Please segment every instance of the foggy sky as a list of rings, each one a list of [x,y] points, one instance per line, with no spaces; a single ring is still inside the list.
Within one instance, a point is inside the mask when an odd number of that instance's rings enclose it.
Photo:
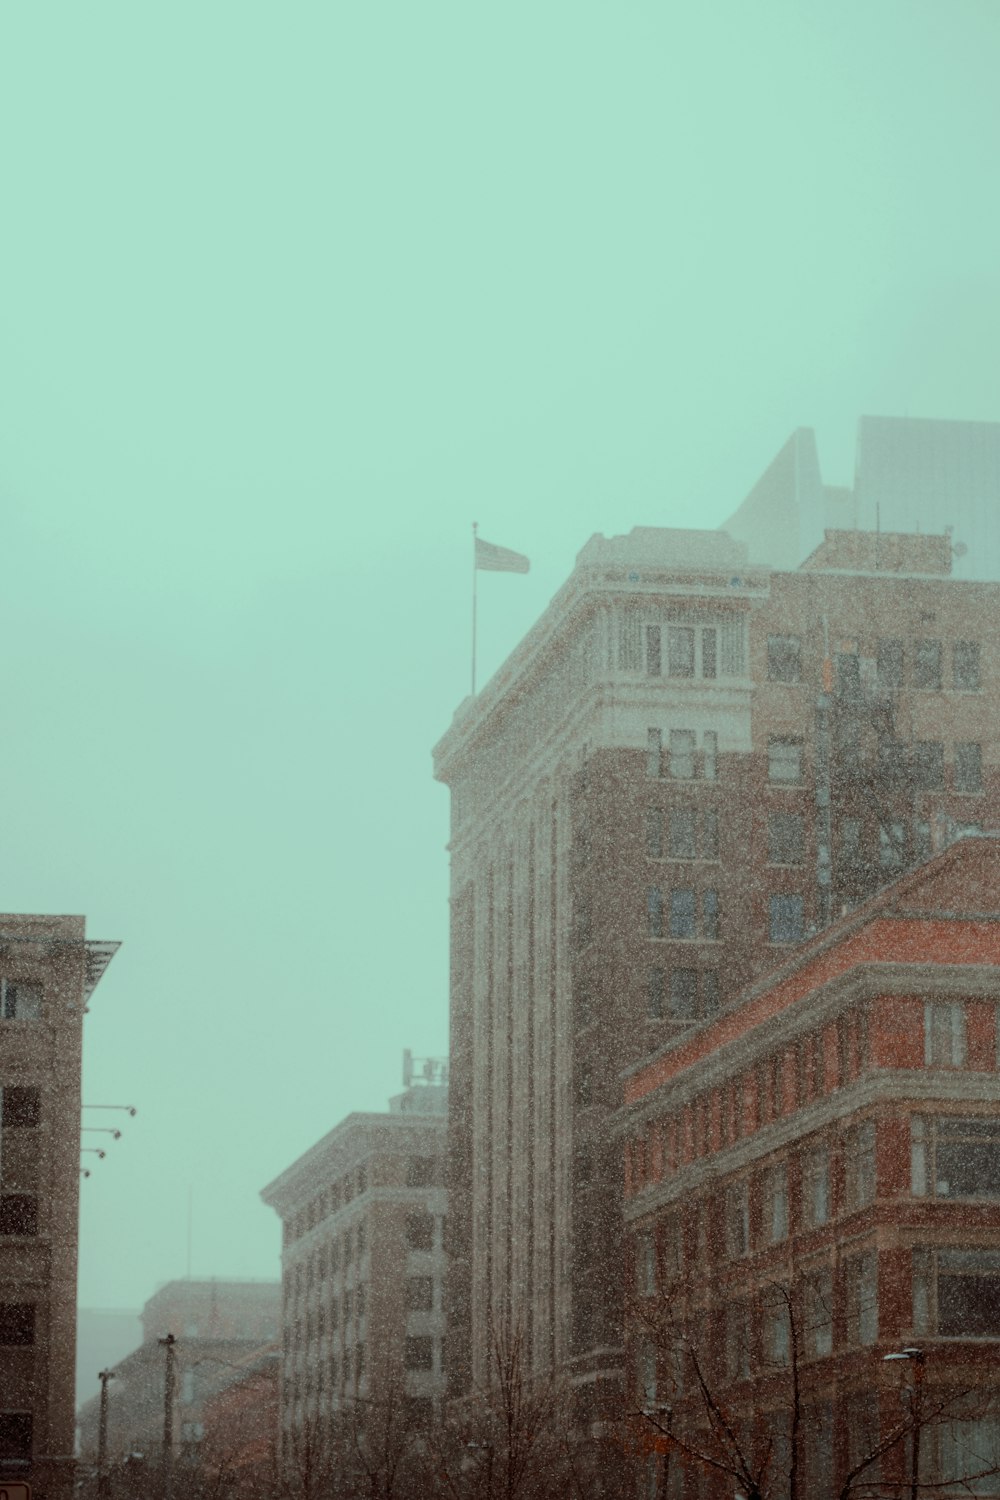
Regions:
[[[193,1183],[195,1275],[277,1276],[279,1228],[258,1190],[350,1109],[379,1107],[398,1086],[401,1048],[443,1053],[447,1043],[447,794],[430,780],[430,750],[468,686],[471,530],[532,557],[531,575],[480,577],[480,682],[543,610],[589,535],[645,525],[716,525],[735,508],[795,426],[816,426],[826,481],[849,484],[860,413],[996,420],[1000,261],[995,78],[1000,12],[993,1],[809,3],[443,4],[67,3],[6,9],[0,23],[0,120],[5,182],[0,316],[5,664],[2,910],[87,913],[90,937],[124,940],[87,1018],[85,1098],[138,1104],[140,1113],[82,1189],[81,1303],[133,1307],[187,1267],[187,1190]]]

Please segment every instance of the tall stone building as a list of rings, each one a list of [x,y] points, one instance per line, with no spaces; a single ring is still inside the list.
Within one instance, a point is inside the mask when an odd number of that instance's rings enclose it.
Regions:
[[[0,1479],[26,1480],[39,1500],[64,1500],[73,1490],[75,1350],[80,1147],[82,1025],[87,1003],[119,944],[87,941],[84,917],[4,915],[0,917]]]
[[[288,1464],[305,1444],[326,1456],[340,1414],[406,1407],[405,1423],[420,1427],[438,1412],[443,1391],[444,1309],[445,1138],[447,1113],[447,1063],[428,1058],[419,1072],[405,1053],[403,1092],[392,1099],[388,1112],[351,1113],[264,1189],[261,1196],[281,1217],[283,1306],[280,1399],[282,1461]]]
[[[545,613],[478,697],[465,699],[435,751],[435,775],[451,788],[450,1372],[456,1393],[486,1375],[490,1319],[507,1318],[527,1335],[534,1370],[565,1369],[597,1402],[605,1382],[618,1386],[622,1365],[620,1162],[608,1123],[621,1098],[621,1071],[679,1030],[730,1005],[746,985],[781,962],[787,950],[967,828],[995,824],[998,790],[996,715],[1000,700],[1000,586],[952,579],[950,538],[830,530],[798,569],[784,572],[749,563],[746,545],[723,533],[640,528],[621,538],[592,537]]]

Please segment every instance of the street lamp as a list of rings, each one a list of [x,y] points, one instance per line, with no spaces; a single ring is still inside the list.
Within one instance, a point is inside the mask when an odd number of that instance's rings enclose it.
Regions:
[[[883,1362],[906,1362],[911,1366],[913,1373],[912,1385],[910,1389],[912,1436],[911,1457],[910,1500],[918,1500],[919,1476],[919,1460],[921,1425],[921,1405],[923,1370],[925,1355],[922,1349],[912,1346],[906,1346],[902,1350],[884,1355]]]
[[[98,1373],[101,1384],[99,1416],[98,1445],[98,1495],[103,1499],[110,1495],[110,1479],[107,1467],[108,1412],[109,1405],[108,1390],[108,1381],[115,1378],[114,1370],[105,1368]]]

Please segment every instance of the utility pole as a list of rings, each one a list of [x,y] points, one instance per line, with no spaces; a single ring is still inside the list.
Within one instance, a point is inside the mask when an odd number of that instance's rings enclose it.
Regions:
[[[163,1500],[170,1500],[172,1489],[173,1441],[173,1426],[176,1374],[176,1338],[171,1332],[157,1341],[166,1350],[166,1359],[164,1393],[164,1407],[162,1460],[162,1482]]]
[[[110,1495],[110,1478],[107,1466],[108,1417],[109,1413],[108,1381],[114,1377],[114,1373],[109,1369],[102,1369],[98,1375],[101,1383],[99,1417],[98,1450],[98,1496],[103,1500]]]

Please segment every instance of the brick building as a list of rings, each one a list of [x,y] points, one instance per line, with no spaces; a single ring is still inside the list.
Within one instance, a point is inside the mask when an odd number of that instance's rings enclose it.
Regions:
[[[1000,1495],[1000,1434],[995,1372],[1000,1333],[1000,838],[963,838],[806,944],[785,967],[750,987],[733,1010],[703,1023],[630,1071],[620,1124],[625,1160],[625,1207],[633,1297],[629,1322],[634,1408],[670,1409],[669,1426],[699,1450],[712,1451],[689,1352],[694,1351],[712,1393],[732,1418],[787,1442],[793,1356],[803,1409],[799,1435],[800,1493],[838,1495],[844,1475],[901,1423],[900,1364],[882,1357],[907,1347],[918,1349],[926,1426],[918,1443],[922,1482],[982,1474],[970,1493]],[[671,1496],[731,1497],[734,1481],[712,1483],[675,1447]],[[911,1435],[882,1458],[881,1477],[887,1485],[910,1479]],[[945,1396],[957,1404],[942,1415],[935,1404]]]
[[[108,1459],[115,1466],[132,1454],[140,1454],[148,1466],[163,1461],[167,1350],[158,1340],[171,1333],[174,1337],[173,1461],[194,1463],[198,1458],[206,1427],[204,1411],[207,1402],[245,1372],[246,1363],[277,1347],[281,1315],[281,1290],[279,1282],[209,1279],[165,1282],[144,1305],[141,1316],[142,1344],[115,1365],[108,1387]],[[83,1404],[78,1415],[79,1447],[84,1468],[92,1468],[98,1455],[99,1395]]]
[[[25,1479],[40,1500],[60,1500],[73,1492],[75,1316],[79,1205],[82,1026],[86,1005],[119,944],[87,941],[82,916],[0,916],[0,1479]]]
[[[209,1484],[215,1478],[230,1500],[267,1500],[274,1494],[279,1418],[279,1387],[280,1349],[275,1346],[248,1358],[231,1383],[205,1401],[203,1410],[204,1436],[200,1451],[201,1464]]]
[[[994,727],[1000,700],[1000,585],[953,579],[949,538],[832,531],[797,570],[781,572],[748,563],[746,548],[725,533],[644,528],[618,538],[593,537],[541,618],[478,697],[465,699],[435,751],[435,775],[451,787],[451,1018],[449,1358],[456,1394],[486,1375],[489,1317],[504,1314],[527,1334],[534,1369],[562,1368],[595,1395],[621,1375],[620,1157],[610,1129],[624,1067],[662,1046],[676,1031],[725,1008],[789,949],[966,829],[997,826],[998,770]]]
[[[427,1421],[438,1407],[443,1387],[444,1303],[445,1138],[448,1088],[446,1064],[430,1059],[417,1077],[406,1053],[404,1092],[392,1099],[387,1112],[352,1113],[263,1190],[262,1197],[281,1217],[283,1304],[281,1391],[281,1445],[287,1459],[297,1439],[326,1442],[334,1431],[337,1415],[405,1400],[410,1421]]]

